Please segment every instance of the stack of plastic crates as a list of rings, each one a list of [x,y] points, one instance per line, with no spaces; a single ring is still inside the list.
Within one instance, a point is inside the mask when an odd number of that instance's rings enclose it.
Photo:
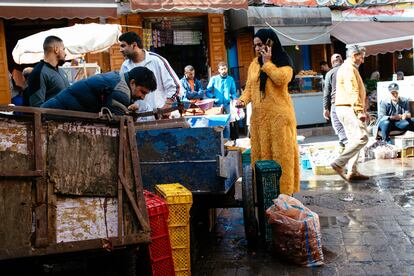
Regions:
[[[151,230],[151,244],[149,245],[149,249],[152,271],[154,276],[174,275],[174,266],[168,228],[168,215],[169,213],[167,203],[163,199],[152,193],[144,190],[144,195],[146,203],[146,207],[148,212]]]
[[[192,193],[179,183],[175,184],[166,184],[156,185],[155,190],[158,195],[166,200],[168,205],[169,213],[168,225],[175,271],[176,275],[191,275],[190,243],[190,211],[192,204]]]
[[[414,157],[414,137],[412,136],[402,135],[404,136],[397,136],[393,138],[394,145],[398,148],[401,149],[401,157],[403,158],[410,157]]]
[[[271,206],[273,205],[273,199],[277,198],[280,192],[280,177],[282,173],[281,166],[273,160],[260,160],[255,163],[255,176],[257,192],[258,207],[259,217],[259,225],[260,233],[262,237],[267,243],[272,241],[272,229],[270,225],[266,221],[265,211]]]

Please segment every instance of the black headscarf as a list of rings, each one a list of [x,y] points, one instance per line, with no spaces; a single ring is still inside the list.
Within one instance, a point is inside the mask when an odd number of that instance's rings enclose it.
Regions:
[[[272,63],[279,67],[285,66],[289,66],[293,68],[293,63],[290,57],[286,52],[282,46],[279,40],[277,34],[273,30],[269,29],[259,29],[253,37],[258,37],[264,45],[269,38],[274,42],[272,48],[272,58],[271,56]],[[259,78],[260,78],[260,91],[264,94],[265,86],[268,77],[266,73],[261,70]],[[259,56],[258,61],[261,67],[263,66],[263,60]]]

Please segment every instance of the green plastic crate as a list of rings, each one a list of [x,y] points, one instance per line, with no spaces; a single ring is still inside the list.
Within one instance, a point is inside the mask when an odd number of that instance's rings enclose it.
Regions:
[[[246,149],[242,154],[242,166],[251,164],[251,149],[249,148],[250,149]]]
[[[273,205],[273,199],[277,198],[280,192],[280,178],[282,173],[282,169],[280,165],[273,160],[260,160],[255,163],[255,177],[256,183],[258,204],[259,220],[259,229],[261,237],[267,242],[272,242],[272,230],[270,225],[266,221],[265,210]]]

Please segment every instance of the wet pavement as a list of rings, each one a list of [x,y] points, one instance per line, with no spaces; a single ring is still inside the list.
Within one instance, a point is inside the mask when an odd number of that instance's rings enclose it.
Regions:
[[[301,192],[294,196],[320,216],[322,239],[325,261],[323,266],[315,268],[300,267],[288,263],[270,249],[261,248],[254,252],[247,250],[247,243],[244,237],[243,214],[241,209],[223,209],[217,219],[216,231],[209,235],[207,245],[201,249],[201,253],[192,269],[194,275],[414,275],[414,158],[399,159],[372,160],[359,164],[360,171],[370,176],[368,181],[349,184],[336,175],[326,176],[316,176],[309,170],[302,170]]]

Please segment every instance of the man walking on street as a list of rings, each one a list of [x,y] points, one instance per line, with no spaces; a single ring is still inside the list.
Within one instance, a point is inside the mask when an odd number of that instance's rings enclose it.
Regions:
[[[140,112],[151,111],[157,108],[162,108],[167,106],[176,100],[176,98],[182,96],[180,90],[181,88],[179,79],[174,71],[166,59],[155,53],[147,51],[143,48],[142,39],[134,32],[126,32],[119,37],[120,45],[120,51],[126,59],[122,64],[120,72],[121,74],[125,73],[138,66],[142,66],[148,68],[154,73],[157,83],[157,89],[143,100],[138,101],[135,103],[136,107]]]
[[[364,83],[359,73],[358,68],[364,61],[365,49],[354,44],[347,49],[347,58],[337,72],[336,95],[335,103],[337,116],[344,127],[346,135],[348,139],[345,149],[335,161],[331,165],[334,170],[346,181],[366,180],[370,178],[358,172],[357,167],[357,163],[360,150],[368,143],[368,133],[365,123],[367,116],[365,106],[365,98],[366,96]],[[348,164],[349,174],[347,178],[344,173],[344,167]]]
[[[323,93],[323,101],[324,111],[323,115],[325,119],[330,120],[333,128],[335,132],[339,139],[339,142],[342,152],[345,147],[347,140],[345,130],[342,124],[339,120],[337,116],[335,107],[336,85],[336,80],[337,72],[340,66],[343,62],[342,56],[336,53],[331,56],[331,63],[333,67],[325,76],[325,83]]]
[[[56,95],[61,91],[69,86],[69,82],[66,75],[63,70],[58,67],[64,65],[66,55],[63,41],[59,37],[53,36],[47,36],[43,43],[44,55],[44,59],[37,64],[34,68],[28,79],[28,88],[24,93],[23,98],[27,100],[23,104],[38,107],[46,101]]]

